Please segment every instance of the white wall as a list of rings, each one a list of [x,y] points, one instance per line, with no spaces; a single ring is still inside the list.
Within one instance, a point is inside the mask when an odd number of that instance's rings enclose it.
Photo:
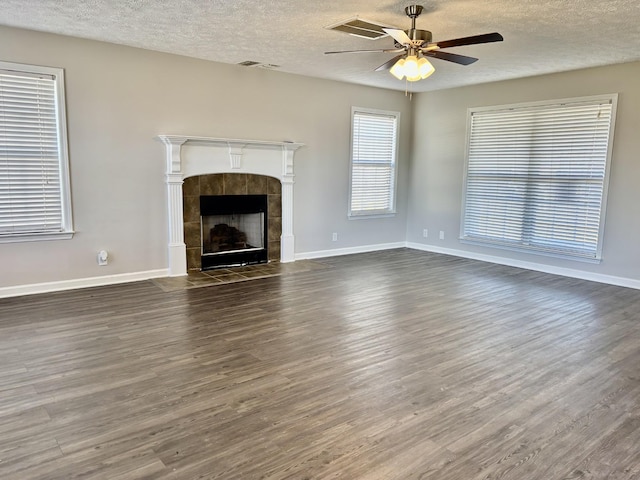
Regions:
[[[0,288],[58,281],[71,281],[97,277],[162,271],[167,268],[167,227],[164,147],[154,136],[168,134],[272,140],[291,140],[307,144],[296,153],[294,223],[297,253],[401,242],[405,240],[411,105],[403,93],[279,73],[273,71],[222,64],[98,42],[10,28],[0,27],[0,60],[65,68],[67,112],[75,236],[72,240],[0,244]],[[389,219],[347,221],[349,143],[351,106],[401,111],[402,115],[398,191],[398,215]],[[111,253],[108,267],[97,267],[96,253],[103,248]],[[332,231],[339,234],[339,242],[331,242]]]
[[[567,269],[572,275],[640,287],[640,91],[638,80],[640,76],[640,63],[625,64],[420,94],[415,99],[414,109],[411,177],[409,191],[409,214],[407,226],[407,241],[428,249],[478,258],[491,255],[496,261],[517,265],[534,263],[539,270],[562,272]],[[471,107],[485,106],[603,94],[619,93],[604,239],[603,260],[599,265],[468,245],[459,242],[467,109]],[[421,234],[424,228],[429,229],[429,237],[424,239]],[[439,240],[437,234],[441,230],[445,232],[445,240]]]

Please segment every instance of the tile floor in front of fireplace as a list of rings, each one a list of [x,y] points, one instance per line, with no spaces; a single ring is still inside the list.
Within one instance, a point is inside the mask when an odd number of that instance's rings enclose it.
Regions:
[[[168,277],[153,279],[154,283],[166,292],[195,288],[239,282],[262,278],[296,273],[319,269],[328,268],[329,266],[313,260],[300,260],[290,263],[283,263],[272,261],[268,263],[216,269],[204,271],[190,271],[186,277]]]

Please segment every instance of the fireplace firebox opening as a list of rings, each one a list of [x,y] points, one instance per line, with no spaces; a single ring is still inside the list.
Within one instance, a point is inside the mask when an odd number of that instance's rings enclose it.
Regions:
[[[250,264],[263,263],[268,262],[268,204],[267,195],[212,195],[200,197],[201,241],[201,258],[202,270]]]

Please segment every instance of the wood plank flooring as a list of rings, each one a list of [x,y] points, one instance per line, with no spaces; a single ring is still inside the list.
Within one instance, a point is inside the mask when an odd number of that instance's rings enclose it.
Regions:
[[[0,300],[0,479],[377,479],[489,480],[640,479],[640,291],[406,249],[322,259],[323,268],[233,284],[166,292],[152,281]]]

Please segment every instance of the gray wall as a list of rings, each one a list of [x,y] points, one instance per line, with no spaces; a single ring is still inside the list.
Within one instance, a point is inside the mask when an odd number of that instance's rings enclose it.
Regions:
[[[552,271],[568,269],[585,278],[600,276],[619,277],[640,282],[640,89],[638,81],[640,77],[640,63],[625,64],[420,94],[414,97],[412,159],[407,230],[407,241],[433,250],[480,258],[486,255],[506,264],[535,263],[543,270]],[[518,254],[509,251],[466,245],[459,242],[467,111],[469,107],[485,106],[603,94],[619,93],[604,238],[603,261],[599,264],[563,260],[537,255]],[[424,227],[430,231],[427,239],[421,237]],[[441,230],[445,232],[445,240],[439,240],[437,234]]]
[[[167,236],[164,146],[154,136],[168,134],[272,140],[293,140],[307,145],[296,153],[294,223],[297,253],[399,242],[405,241],[411,104],[403,93],[217,63],[103,43],[10,28],[0,27],[0,60],[65,68],[69,146],[75,235],[72,240],[0,244],[0,287],[23,285],[167,269]],[[351,106],[401,111],[398,195],[398,215],[392,218],[352,221],[347,220],[348,175]],[[97,267],[96,254],[101,248],[111,252],[108,267]],[[339,234],[339,242],[331,242],[332,231]]]
[[[468,256],[488,256],[506,263],[528,262],[539,266],[630,279],[640,282],[640,222],[637,214],[640,203],[640,136],[637,131],[640,124],[640,62],[414,95],[412,103],[402,93],[210,62],[103,43],[10,28],[0,27],[0,60],[65,68],[74,222],[77,233],[72,240],[0,244],[0,288],[166,269],[167,238],[164,146],[154,138],[158,133],[273,140],[293,140],[307,144],[296,155],[294,223],[297,254],[409,241],[411,245]],[[597,265],[465,245],[458,242],[467,108],[615,92],[619,95],[602,263]],[[353,105],[402,112],[398,191],[398,215],[392,218],[348,221],[347,212],[350,112]],[[111,255],[108,267],[97,267],[95,256],[99,249],[108,249]],[[339,242],[331,242],[331,232],[339,232]],[[429,238],[422,238],[422,229],[429,228]],[[446,239],[438,240],[437,232],[444,230]]]

